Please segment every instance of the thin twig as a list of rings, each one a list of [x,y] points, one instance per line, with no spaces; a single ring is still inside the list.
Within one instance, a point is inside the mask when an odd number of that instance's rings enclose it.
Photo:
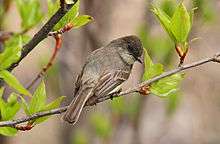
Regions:
[[[98,99],[89,99],[86,104],[86,106],[92,106],[96,104],[112,98],[112,97],[116,97],[123,96],[127,95],[131,93],[137,92],[139,91],[141,87],[152,84],[152,83],[164,78],[180,72],[205,64],[211,62],[219,62],[220,53],[216,53],[214,56],[202,59],[198,61],[185,65],[169,71],[165,72],[164,73],[149,80],[145,81],[141,83],[137,86],[133,88],[131,88],[117,95],[109,95],[97,98]],[[4,121],[0,122],[0,127],[6,127],[4,126],[14,127],[18,124],[26,122],[42,117],[53,115],[60,114],[66,111],[68,107],[69,106],[64,106],[66,107],[63,107],[51,110],[50,111],[40,112],[33,115],[22,118],[16,120]]]
[[[37,75],[31,82],[27,87],[28,91],[40,78],[42,78],[49,69],[53,64],[54,61],[58,52],[61,47],[62,43],[61,34],[59,34],[55,36],[54,37],[56,41],[55,47],[53,51],[53,53],[47,64]]]
[[[76,2],[73,4],[65,4],[65,8],[61,7],[49,20],[34,36],[28,43],[23,46],[23,48],[20,59],[15,63],[11,65],[8,69],[10,71],[11,71],[16,67],[17,67],[22,60],[35,48],[38,44],[48,36],[48,34],[53,28],[61,19],[73,6],[77,1],[78,0],[73,0]]]
[[[63,28],[60,29],[60,30],[48,33],[48,36],[53,36],[56,41],[55,47],[52,54],[51,58],[50,58],[48,63],[47,64],[37,75],[31,82],[27,87],[28,91],[40,78],[42,78],[49,69],[52,66],[55,59],[57,55],[59,50],[60,50],[62,43],[62,34],[66,32],[67,32],[73,28],[73,24],[71,23],[66,24]]]

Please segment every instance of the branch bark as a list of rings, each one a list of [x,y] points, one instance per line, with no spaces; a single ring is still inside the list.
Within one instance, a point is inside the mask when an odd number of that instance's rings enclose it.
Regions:
[[[131,93],[138,92],[142,86],[149,85],[161,79],[172,75],[186,70],[189,69],[200,66],[201,65],[212,62],[215,62],[220,63],[219,56],[220,58],[220,51],[218,54],[217,52],[214,56],[202,59],[198,61],[188,64],[182,66],[172,70],[165,72],[164,73],[149,80],[145,81],[141,83],[137,86],[133,88],[131,88],[117,95],[109,95],[97,98],[98,99],[92,99],[92,98],[88,100],[85,106],[92,106],[96,104],[112,98],[112,97],[116,97],[123,96],[127,95]],[[18,124],[30,121],[38,118],[47,116],[60,114],[66,111],[68,107],[69,106],[66,106],[59,108],[48,111],[36,113],[36,114],[18,119],[15,120],[5,121],[0,122],[0,127],[4,127],[6,126],[10,127],[14,127]]]
[[[11,65],[8,69],[10,71],[11,71],[16,67],[17,67],[22,60],[37,46],[40,42],[46,38],[53,28],[61,19],[74,5],[79,0],[74,0],[75,3],[73,4],[65,4],[64,2],[65,7],[60,7],[59,9],[48,21],[34,36],[28,43],[24,45],[22,51],[20,59],[15,63]]]

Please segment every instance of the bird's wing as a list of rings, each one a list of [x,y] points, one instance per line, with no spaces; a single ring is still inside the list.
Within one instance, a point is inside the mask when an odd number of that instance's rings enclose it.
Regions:
[[[75,95],[75,97],[72,101],[63,117],[63,121],[64,120],[68,122],[73,124],[77,122],[84,106],[85,106],[86,102],[87,101],[89,97],[93,96],[93,89],[94,85],[92,79],[88,79],[88,81],[83,82],[82,87],[81,85]]]
[[[86,65],[85,64],[82,68],[81,72],[78,76],[77,74],[77,78],[75,84],[74,95],[74,99],[76,95],[82,85],[82,78],[84,71]]]
[[[80,73],[77,77],[75,84],[74,95],[75,98],[77,92],[79,91],[82,81],[81,82],[82,73]]]
[[[112,71],[103,73],[98,81],[98,82],[94,90],[94,96],[97,97],[101,97],[112,93],[114,89],[120,85],[125,81],[127,80],[130,74],[130,72],[128,71],[118,70],[114,70]]]

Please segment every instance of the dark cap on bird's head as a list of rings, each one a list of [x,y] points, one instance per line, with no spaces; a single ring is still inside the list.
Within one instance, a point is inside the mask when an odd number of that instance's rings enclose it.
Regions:
[[[131,36],[127,36],[119,38],[111,42],[115,42],[114,41],[120,45],[122,44],[125,45],[125,46],[131,55],[133,55],[134,58],[141,63],[143,62],[139,59],[139,56],[140,58],[143,52],[143,48],[142,44],[140,40],[137,36],[133,35],[129,35]]]
[[[132,35],[130,36],[122,37],[121,39],[127,43],[127,47],[129,52],[133,54],[134,54],[135,57],[139,57],[141,56],[143,52],[143,48],[142,44],[140,40],[137,36]]]

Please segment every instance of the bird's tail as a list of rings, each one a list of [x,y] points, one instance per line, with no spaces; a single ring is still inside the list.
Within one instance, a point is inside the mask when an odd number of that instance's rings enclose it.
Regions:
[[[92,94],[92,90],[90,89],[81,89],[77,92],[76,96],[71,103],[68,108],[66,112],[62,118],[63,118],[63,120],[68,122],[72,124],[75,124],[78,120],[82,110],[85,104],[88,99]]]

